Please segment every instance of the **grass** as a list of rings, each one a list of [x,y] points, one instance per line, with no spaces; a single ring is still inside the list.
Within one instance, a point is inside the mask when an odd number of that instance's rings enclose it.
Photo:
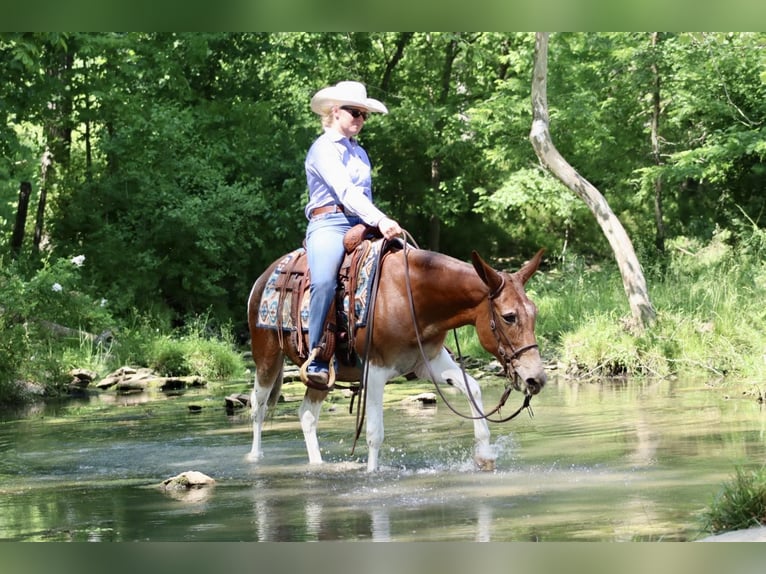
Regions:
[[[122,366],[149,367],[162,376],[176,376],[195,375],[213,381],[245,377],[246,366],[229,327],[222,327],[216,332],[210,329],[205,315],[190,322],[183,330],[165,332],[144,321],[138,321],[131,326],[119,329],[113,342],[101,344],[83,336],[78,340],[53,338],[42,333],[27,338],[34,340],[16,354],[24,354],[24,360],[18,360],[13,364],[0,362],[0,368],[4,364],[8,365],[7,373],[0,382],[0,405],[24,402],[30,398],[24,386],[15,382],[20,380],[43,385],[46,396],[56,396],[67,392],[71,376],[68,372],[75,368],[87,369],[102,377]]]
[[[703,514],[701,519],[703,530],[714,534],[729,531],[749,528],[766,524],[766,468],[762,467],[752,470],[736,469],[736,474],[731,480],[723,484],[720,491],[710,505]]]

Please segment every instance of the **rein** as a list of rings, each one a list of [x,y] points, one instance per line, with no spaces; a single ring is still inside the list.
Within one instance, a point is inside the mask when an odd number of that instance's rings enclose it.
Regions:
[[[512,390],[512,386],[506,385],[504,392],[496,406],[488,412],[482,412],[478,405],[469,385],[457,336],[457,329],[453,330],[458,359],[466,391],[471,404],[478,415],[467,415],[457,410],[449,401],[439,386],[424,350],[421,335],[418,328],[411,286],[407,253],[409,240],[417,248],[417,243],[406,229],[403,233],[403,255],[405,267],[405,279],[411,315],[419,349],[435,389],[447,407],[455,414],[463,419],[472,420],[484,419],[490,422],[499,423],[510,421],[526,409],[531,417],[535,416],[530,405],[532,395],[525,395],[522,405],[510,415],[502,418],[490,418],[504,406]],[[352,397],[350,410],[353,410],[353,400],[359,393],[359,405],[357,412],[355,436],[351,451],[352,456],[362,431],[366,410],[366,395],[369,366],[368,358],[372,343],[372,338],[375,304],[377,296],[382,260],[386,251],[388,240],[384,240],[380,250],[376,256],[375,272],[370,294],[370,306],[367,313],[368,321],[363,361],[363,370],[359,387]],[[518,379],[518,375],[512,365],[513,360],[528,350],[536,348],[538,344],[532,344],[516,349],[503,333],[502,337],[511,351],[509,355],[496,328],[496,311],[492,302],[506,285],[504,279],[500,286],[488,296],[491,316],[490,327],[498,343],[498,352],[503,358],[503,367],[506,378],[511,381],[511,370],[514,378]]]
[[[453,332],[465,389],[471,403],[478,415],[467,415],[458,411],[448,400],[436,381],[436,377],[431,368],[423,347],[421,335],[418,328],[411,286],[407,254],[407,243],[405,240],[404,246],[405,280],[412,319],[418,346],[432,382],[437,392],[449,409],[459,417],[469,420],[485,419],[490,422],[500,423],[509,421],[516,417],[522,410],[527,409],[531,418],[533,414],[530,404],[532,395],[525,395],[523,403],[515,412],[508,416],[500,419],[489,418],[494,414],[500,411],[513,389],[510,385],[506,385],[504,392],[497,405],[490,412],[482,412],[477,403],[468,383],[467,376],[459,346],[456,328]],[[488,299],[491,314],[490,327],[498,343],[498,352],[504,359],[503,367],[505,376],[510,382],[512,370],[514,378],[518,379],[518,375],[512,365],[513,359],[530,349],[536,348],[538,344],[532,344],[516,349],[508,339],[503,335],[504,342],[511,348],[511,355],[507,353],[496,327],[496,312],[492,302],[499,294],[505,286],[504,279],[500,286],[493,292],[489,294]],[[411,240],[409,233],[405,232]]]

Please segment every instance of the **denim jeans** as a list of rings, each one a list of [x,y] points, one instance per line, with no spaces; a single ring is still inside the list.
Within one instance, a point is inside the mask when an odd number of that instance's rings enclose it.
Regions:
[[[344,257],[343,239],[346,232],[355,225],[361,222],[360,218],[342,213],[327,213],[311,219],[306,230],[306,247],[308,263],[311,276],[309,316],[309,352],[319,345],[325,320],[335,294],[339,269]]]

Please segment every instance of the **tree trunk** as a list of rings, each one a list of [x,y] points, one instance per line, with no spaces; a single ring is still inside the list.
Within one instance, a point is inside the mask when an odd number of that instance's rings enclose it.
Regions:
[[[17,258],[20,253],[24,238],[29,199],[31,194],[32,187],[30,182],[21,182],[20,184],[18,205],[15,224],[11,241],[11,252],[14,259]]]
[[[40,194],[37,211],[36,218],[33,242],[35,253],[39,252],[41,243],[44,226],[45,209],[47,200],[47,189],[49,184],[49,180],[52,170],[53,157],[49,149],[46,149],[41,160],[41,171]]]
[[[414,35],[412,32],[404,32],[399,34],[396,43],[396,49],[394,54],[390,60],[387,63],[380,86],[382,94],[386,95],[390,88],[390,83],[395,67],[403,57],[405,48]]]
[[[641,267],[636,257],[631,241],[622,225],[609,206],[603,195],[565,160],[554,146],[549,131],[549,120],[547,100],[547,67],[548,33],[537,33],[532,89],[533,122],[529,137],[538,157],[543,165],[556,177],[584,201],[596,218],[612,249],[619,267],[631,311],[636,328],[643,329],[651,325],[655,321],[656,313],[650,301],[646,284]]]
[[[440,243],[440,234],[441,228],[439,215],[434,211],[429,220],[429,236],[428,245],[431,250],[438,251]],[[440,162],[438,158],[433,158],[431,166],[431,186],[435,197],[438,197],[441,180],[440,175]]]
[[[437,102],[441,109],[447,105],[454,63],[460,48],[454,37],[448,44],[445,53],[444,65],[442,71],[440,91]],[[438,251],[440,246],[441,218],[439,214],[440,209],[436,206],[429,220],[429,250]],[[437,151],[431,161],[431,179],[430,184],[436,201],[438,201],[441,178],[440,170],[441,160],[441,153]],[[437,134],[441,135],[446,122],[443,118],[436,121],[435,129]]]
[[[660,77],[658,67],[656,63],[656,51],[655,49],[651,69],[653,79],[652,94],[653,107],[652,105],[651,136],[652,153],[655,165],[661,165],[661,159],[659,137],[659,125],[661,109],[660,86]],[[662,180],[659,175],[654,182],[654,209],[656,229],[655,243],[657,250],[664,253],[665,247],[665,231],[663,219],[662,190]],[[658,40],[658,33],[654,32],[651,37],[652,47],[656,48]]]

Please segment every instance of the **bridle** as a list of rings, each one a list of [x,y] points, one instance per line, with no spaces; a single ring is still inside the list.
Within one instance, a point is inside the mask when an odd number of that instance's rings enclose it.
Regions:
[[[490,313],[489,327],[496,339],[498,350],[498,354],[502,357],[503,363],[503,371],[507,379],[511,379],[510,372],[513,370],[514,377],[519,377],[512,365],[512,361],[528,350],[539,347],[536,343],[516,348],[508,338],[506,334],[497,330],[497,311],[493,302],[503,290],[505,286],[505,278],[501,276],[501,283],[495,290],[489,293],[488,298]],[[510,348],[510,352],[506,350],[506,346]]]

